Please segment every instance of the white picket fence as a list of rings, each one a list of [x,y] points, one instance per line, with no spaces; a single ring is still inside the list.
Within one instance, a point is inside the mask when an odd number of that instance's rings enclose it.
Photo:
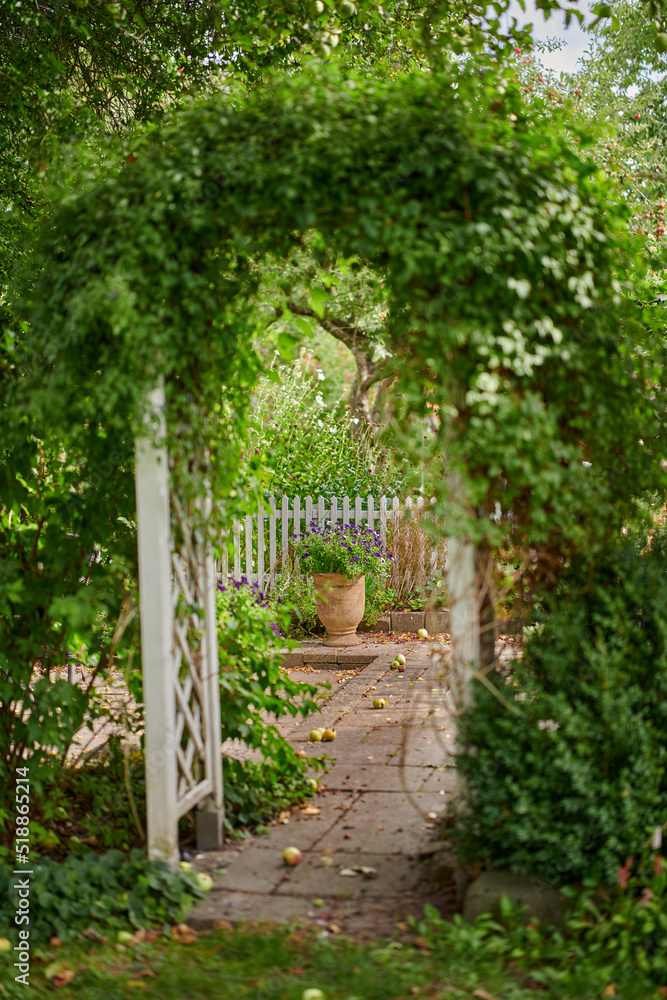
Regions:
[[[244,576],[251,583],[257,582],[262,590],[271,590],[282,568],[289,566],[292,559],[292,533],[301,533],[313,520],[319,525],[338,522],[369,526],[379,532],[383,544],[389,547],[394,557],[387,584],[402,594],[424,585],[435,577],[444,575],[446,564],[446,543],[443,538],[435,544],[422,528],[421,520],[429,502],[422,497],[405,499],[381,497],[377,506],[374,497],[344,497],[340,505],[335,498],[331,500],[282,496],[280,501],[270,497],[267,508],[234,522],[231,539],[218,564],[218,575],[224,585],[231,576],[237,580]]]

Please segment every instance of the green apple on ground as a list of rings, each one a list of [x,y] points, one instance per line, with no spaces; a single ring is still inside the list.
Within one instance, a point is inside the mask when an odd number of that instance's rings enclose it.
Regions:
[[[297,847],[288,847],[283,851],[282,858],[286,865],[290,867],[293,867],[299,864],[302,859],[302,853]]]

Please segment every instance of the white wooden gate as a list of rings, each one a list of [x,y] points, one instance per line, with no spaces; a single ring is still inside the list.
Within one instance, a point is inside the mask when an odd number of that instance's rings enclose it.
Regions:
[[[158,442],[165,437],[164,390],[160,387],[150,394],[149,419],[153,433],[136,441],[135,462],[143,685],[144,698],[148,855],[153,858],[178,864],[178,819],[197,806],[197,844],[200,849],[216,849],[222,845],[224,817],[215,593],[216,573],[211,549],[194,526],[195,515],[170,494],[168,449]]]

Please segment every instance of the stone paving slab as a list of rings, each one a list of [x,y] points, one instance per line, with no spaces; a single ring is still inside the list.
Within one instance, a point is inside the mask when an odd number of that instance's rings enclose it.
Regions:
[[[319,815],[307,816],[300,812],[291,812],[289,823],[273,825],[265,835],[255,838],[252,843],[244,852],[243,857],[247,858],[261,851],[263,856],[257,858],[258,863],[262,863],[267,859],[263,852],[270,850],[274,852],[276,858],[280,859],[283,850],[289,846],[294,846],[303,851],[309,849],[318,843],[354,802],[355,796],[349,792],[328,791],[324,794],[316,796],[312,801],[313,806],[320,809]]]
[[[444,805],[443,798],[435,793],[407,793],[401,792],[370,792],[361,794],[347,813],[327,833],[318,844],[318,848],[364,852],[371,844],[374,852],[391,854],[408,853],[417,854],[422,844],[429,839],[428,830],[433,828],[432,823],[426,820],[426,814],[431,811],[442,812]]]
[[[226,874],[214,877],[214,890],[250,891],[263,894],[270,893],[278,887],[284,875],[285,867],[281,857],[281,851],[274,845],[270,848],[258,844],[253,849],[243,853],[240,858],[229,865]],[[308,845],[311,837],[307,837]]]
[[[423,784],[418,790],[423,791],[428,793],[436,791],[440,794],[451,796],[455,794],[457,787],[457,773],[455,767],[444,767],[440,766],[433,768],[426,768],[428,775]],[[409,771],[422,769],[406,766],[404,770]]]
[[[277,895],[303,895],[316,897],[345,895],[349,899],[368,897],[399,896],[416,888],[425,878],[424,866],[416,858],[387,856],[387,854],[344,851],[318,857],[316,853],[306,858],[302,864],[286,875],[277,890]],[[362,868],[371,869],[375,874],[371,876],[355,870]]]
[[[212,926],[216,920],[227,920],[231,922],[249,922],[253,920],[268,921],[278,923],[290,923],[305,915],[302,899],[287,896],[219,890],[212,890],[205,899],[198,903],[188,915],[187,920],[188,925],[196,929],[201,929]]]
[[[364,665],[372,663],[378,656],[384,647],[373,643],[363,643],[353,647],[338,647],[326,646],[321,642],[315,642],[305,643],[291,651],[283,650],[279,652],[282,667],[288,669],[297,669],[304,665],[319,665],[323,667],[337,664],[346,665],[357,664]]]
[[[403,769],[386,767],[382,761],[375,762],[366,760],[365,762],[347,762],[334,765],[322,779],[328,789],[335,790],[379,791],[398,792],[407,788],[412,791],[421,791],[432,776],[431,769],[426,767],[410,767]],[[433,783],[429,788],[438,789],[437,783]]]
[[[365,705],[361,708],[359,712],[341,721],[341,725],[358,730],[383,728],[390,721],[396,724],[401,724],[406,727],[419,727],[428,717],[427,711],[419,712],[408,709],[401,711],[397,703],[396,708],[389,704],[381,709],[374,709]]]

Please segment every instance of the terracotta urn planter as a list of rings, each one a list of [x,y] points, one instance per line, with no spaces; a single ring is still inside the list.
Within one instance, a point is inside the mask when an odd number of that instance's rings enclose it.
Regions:
[[[348,579],[345,575],[336,573],[312,574],[315,586],[317,611],[320,620],[327,630],[327,635],[322,644],[328,646],[349,646],[361,644],[364,640],[356,634],[357,627],[362,620],[365,609],[365,576],[361,575],[353,579]]]

